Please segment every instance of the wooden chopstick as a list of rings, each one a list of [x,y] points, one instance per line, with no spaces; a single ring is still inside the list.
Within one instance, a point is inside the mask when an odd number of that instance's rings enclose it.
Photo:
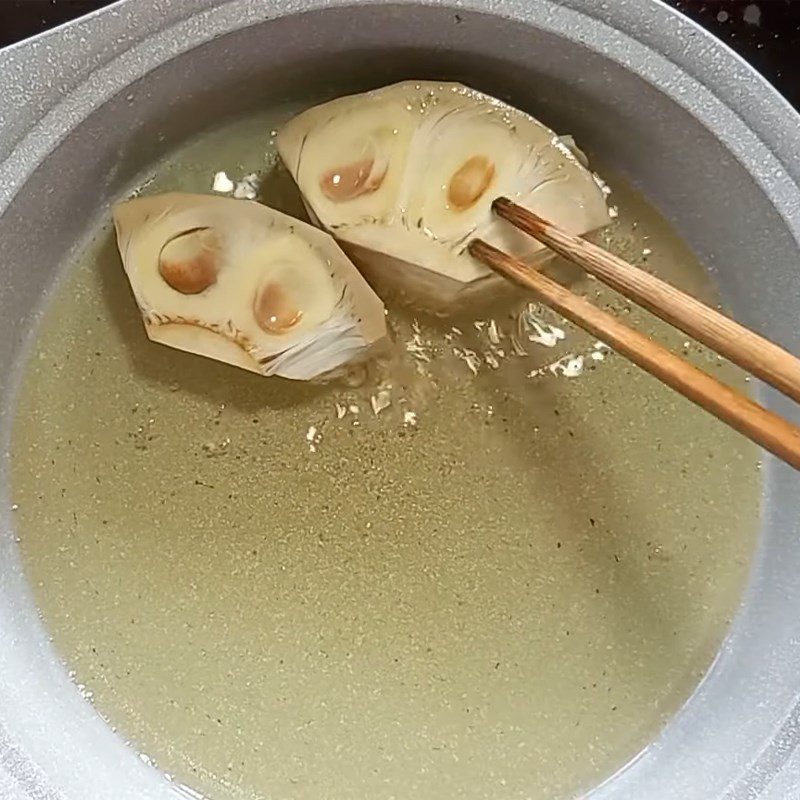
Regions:
[[[530,211],[505,198],[498,198],[493,205],[495,212],[554,251],[577,264],[609,286],[739,366],[773,386],[794,400],[800,403],[800,361],[787,351],[677,288],[599,247],[552,224]]]
[[[536,270],[481,240],[473,240],[469,246],[469,252],[495,270],[532,291],[536,297],[666,384],[800,471],[800,428],[756,403],[749,398],[717,380],[648,338]]]

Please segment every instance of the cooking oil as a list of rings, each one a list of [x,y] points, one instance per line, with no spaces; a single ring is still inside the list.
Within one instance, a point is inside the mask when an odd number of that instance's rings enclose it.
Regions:
[[[46,313],[27,370],[15,422],[13,491],[27,575],[56,648],[105,719],[172,778],[215,800],[334,797],[427,799],[567,798],[610,775],[646,745],[687,698],[712,661],[740,598],[754,544],[759,502],[757,451],[747,441],[567,323],[532,305],[539,331],[519,326],[519,308],[447,322],[392,308],[389,319],[396,348],[394,372],[368,376],[362,386],[302,384],[257,376],[147,341],[107,224],[68,272]],[[142,177],[143,191],[209,191],[220,170],[236,181],[256,172],[262,199],[298,215],[303,209],[290,181],[277,165],[270,134],[296,107],[225,124],[191,142]],[[602,238],[607,246],[708,301],[716,298],[700,265],[664,219],[620,178],[607,174],[618,217]],[[723,380],[746,389],[738,371],[561,264],[554,269],[578,291],[656,336]]]

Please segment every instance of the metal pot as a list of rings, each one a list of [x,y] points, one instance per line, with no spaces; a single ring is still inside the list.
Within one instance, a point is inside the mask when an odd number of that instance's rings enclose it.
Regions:
[[[167,798],[179,792],[111,733],[69,680],[51,649],[22,574],[15,545],[13,511],[7,489],[10,426],[24,349],[65,258],[143,165],[219,115],[256,106],[267,86],[284,85],[330,69],[349,70],[369,56],[369,84],[400,77],[427,75],[461,79],[525,106],[533,101],[646,191],[704,260],[739,320],[800,353],[800,156],[798,116],[767,84],[725,46],[656,0],[605,3],[598,0],[412,0],[344,2],[337,0],[184,0],[124,0],[102,12],[0,53],[0,269],[0,373],[3,377],[0,562],[0,795],[10,798]],[[775,798],[800,797],[800,615],[800,503],[796,472],[766,457],[763,473],[763,531],[745,602],[713,667],[684,708],[638,758],[592,793],[593,798]],[[798,412],[772,391],[759,390],[763,403],[798,421]]]

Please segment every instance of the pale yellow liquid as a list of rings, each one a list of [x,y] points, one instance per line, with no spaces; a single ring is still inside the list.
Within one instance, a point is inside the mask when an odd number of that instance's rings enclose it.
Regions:
[[[617,356],[595,363],[576,379],[526,373],[569,352],[588,353],[594,341],[566,324],[567,340],[555,351],[530,344],[530,358],[510,358],[474,378],[443,341],[443,328],[421,327],[439,353],[426,375],[394,389],[393,405],[376,417],[368,405],[373,387],[310,386],[263,378],[147,342],[108,227],[66,276],[41,325],[20,398],[15,432],[14,497],[26,570],[55,644],[102,714],[163,770],[211,798],[498,799],[568,797],[611,774],[651,739],[697,684],[716,652],[743,588],[757,524],[759,480],[754,447]],[[194,142],[161,166],[148,190],[209,190],[213,172],[263,170],[273,116],[231,124]],[[620,218],[607,237],[615,249],[634,259],[650,247],[649,267],[701,296],[712,296],[700,267],[668,226],[638,196],[613,180]],[[597,299],[681,349],[683,339],[604,293]],[[716,375],[743,386],[739,374],[694,346],[688,352]],[[336,420],[334,402],[359,404],[360,413]],[[311,424],[323,433],[314,453],[305,438]],[[392,313],[402,344],[410,319]],[[403,427],[402,411],[417,410],[417,427]],[[596,284],[582,286],[595,299]]]

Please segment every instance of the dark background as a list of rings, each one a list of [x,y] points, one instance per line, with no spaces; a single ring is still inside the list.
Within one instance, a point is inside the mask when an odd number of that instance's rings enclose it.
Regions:
[[[670,0],[666,2],[699,22],[737,51],[779,89],[796,108],[800,109],[800,0]],[[0,47],[35,34],[73,18],[110,4],[111,0],[0,0]]]

